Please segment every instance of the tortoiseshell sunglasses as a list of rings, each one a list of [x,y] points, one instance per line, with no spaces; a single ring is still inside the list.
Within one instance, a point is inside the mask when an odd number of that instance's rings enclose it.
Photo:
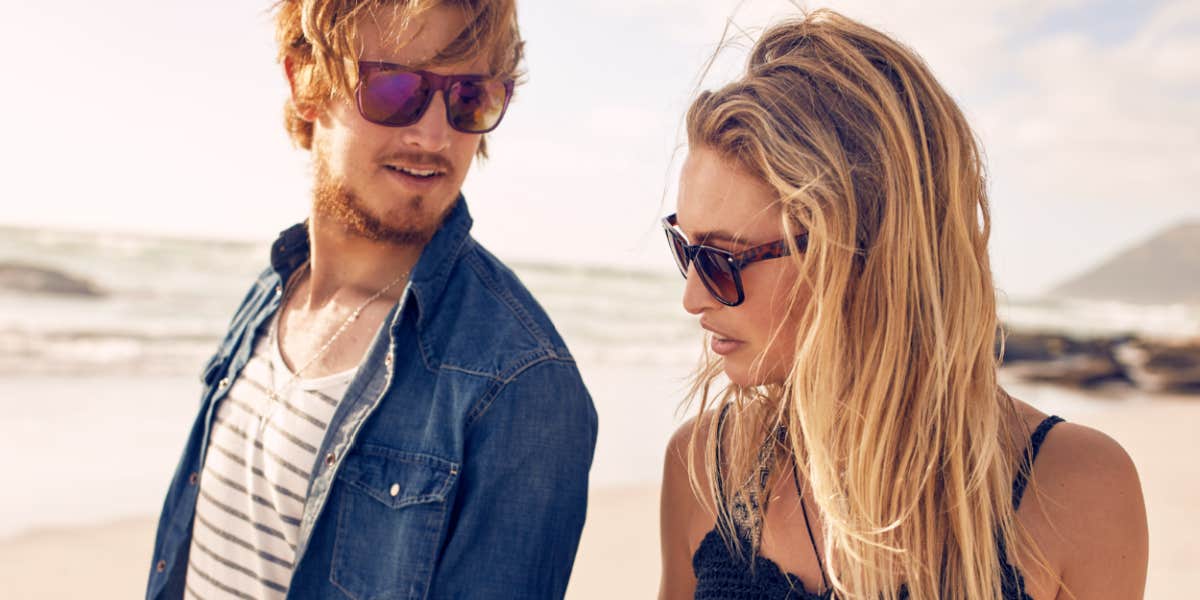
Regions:
[[[785,239],[758,246],[736,254],[726,250],[700,244],[690,245],[677,227],[676,215],[672,214],[661,220],[671,250],[681,274],[686,279],[689,267],[694,264],[704,286],[715,299],[726,306],[737,306],[746,300],[740,273],[742,268],[755,262],[783,257],[790,253]],[[797,245],[802,252],[807,246],[807,232],[796,237]]]

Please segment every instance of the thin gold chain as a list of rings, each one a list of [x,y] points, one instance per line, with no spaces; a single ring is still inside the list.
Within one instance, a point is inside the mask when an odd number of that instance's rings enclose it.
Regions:
[[[273,418],[279,406],[283,401],[280,391],[286,390],[298,380],[303,372],[311,366],[330,349],[332,345],[353,322],[357,320],[363,310],[396,286],[408,276],[408,271],[405,271],[358,306],[342,323],[334,333],[310,358],[306,363],[292,373],[287,382],[277,387],[274,382],[275,376],[274,360],[269,360],[271,379],[268,395],[271,405],[269,411],[260,421],[257,436],[262,437],[266,426]],[[298,283],[294,286],[290,286],[280,304],[280,314],[274,329],[274,336],[270,341],[276,348],[279,341],[279,332],[282,326],[282,313],[294,287],[298,287]],[[305,269],[310,271],[310,267],[305,262]]]

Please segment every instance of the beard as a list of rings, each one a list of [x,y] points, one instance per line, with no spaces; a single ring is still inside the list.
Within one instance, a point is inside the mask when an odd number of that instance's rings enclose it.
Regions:
[[[315,215],[337,224],[349,235],[376,242],[400,246],[423,246],[430,241],[453,206],[453,201],[438,215],[432,219],[423,218],[425,211],[425,197],[418,195],[402,199],[399,204],[406,217],[393,222],[373,213],[344,179],[333,175],[322,152],[318,151],[314,153],[315,173],[314,198],[313,211]]]

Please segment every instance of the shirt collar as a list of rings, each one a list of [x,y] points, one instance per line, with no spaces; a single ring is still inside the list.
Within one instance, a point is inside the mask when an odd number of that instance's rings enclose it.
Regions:
[[[410,287],[421,309],[421,321],[440,297],[446,286],[455,263],[466,247],[473,222],[464,197],[460,194],[439,229],[423,250],[410,278]],[[286,281],[297,268],[307,261],[310,253],[310,246],[307,222],[301,222],[281,232],[271,248],[271,265],[282,281]]]

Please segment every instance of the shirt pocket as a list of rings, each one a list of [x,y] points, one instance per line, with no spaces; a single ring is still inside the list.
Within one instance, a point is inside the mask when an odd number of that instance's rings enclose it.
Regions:
[[[431,455],[401,451],[380,446],[364,445],[346,456],[338,474],[339,510],[330,572],[331,582],[354,599],[414,599],[426,596],[443,534],[449,494],[457,478],[459,469],[457,464]]]

